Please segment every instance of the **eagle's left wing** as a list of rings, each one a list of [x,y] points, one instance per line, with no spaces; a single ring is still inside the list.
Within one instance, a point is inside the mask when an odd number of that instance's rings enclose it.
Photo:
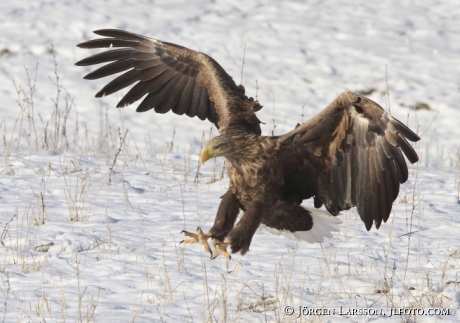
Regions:
[[[420,138],[406,126],[383,110],[378,104],[362,96],[349,92],[341,94],[324,110],[317,116],[278,139],[284,152],[280,153],[285,172],[292,172],[296,177],[314,180],[315,200],[315,206],[319,206],[323,203],[329,212],[335,215],[355,205],[361,218],[369,231],[374,221],[377,228],[389,218],[393,202],[398,195],[400,183],[404,183],[408,177],[408,169],[402,153],[413,163],[418,161],[417,154],[407,140],[417,142]]]

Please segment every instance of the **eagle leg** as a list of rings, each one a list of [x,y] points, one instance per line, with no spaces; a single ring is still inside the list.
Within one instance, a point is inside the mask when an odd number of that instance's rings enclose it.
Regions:
[[[198,227],[196,233],[190,232],[184,230],[183,229],[181,233],[188,237],[190,237],[190,239],[186,239],[181,241],[180,244],[184,243],[185,244],[200,242],[203,246],[205,250],[211,254],[211,259],[213,254],[213,253],[207,241],[211,235],[208,233],[205,234],[200,227]]]
[[[228,190],[222,197],[216,216],[213,227],[209,231],[215,239],[219,240],[219,242],[223,242],[225,238],[228,234],[233,228],[239,212],[240,207],[239,203],[233,194],[231,190]]]
[[[222,242],[218,240],[214,239],[213,242],[215,242],[214,245],[215,248],[211,256],[211,260],[215,259],[219,254],[221,254],[229,260],[231,260],[231,256],[227,251],[227,247],[232,244],[231,243],[230,240],[226,240],[225,242]]]

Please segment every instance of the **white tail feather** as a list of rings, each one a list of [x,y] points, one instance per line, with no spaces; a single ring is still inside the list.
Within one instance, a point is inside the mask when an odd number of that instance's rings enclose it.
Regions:
[[[306,241],[309,243],[322,243],[325,238],[332,238],[332,232],[339,232],[340,230],[339,226],[342,222],[341,220],[333,216],[328,212],[324,210],[315,209],[313,208],[305,207],[305,209],[309,211],[312,217],[313,221],[313,226],[311,230],[307,231],[300,231],[292,232],[285,230],[280,230],[265,226],[266,225],[261,224],[260,227],[265,229],[269,232],[275,235],[282,235],[292,240],[301,240]]]

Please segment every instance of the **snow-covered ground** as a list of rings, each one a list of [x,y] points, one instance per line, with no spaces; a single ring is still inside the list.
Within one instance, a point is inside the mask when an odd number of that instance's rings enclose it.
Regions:
[[[454,1],[310,1],[126,1],[4,1],[0,3],[0,122],[2,159],[0,166],[0,322],[194,322],[407,321],[459,321],[460,291],[460,220],[458,155],[460,132],[460,9]],[[421,156],[419,164],[410,167],[409,181],[403,185],[388,223],[368,233],[354,210],[342,213],[342,231],[321,245],[301,244],[259,229],[246,256],[235,255],[229,263],[222,256],[211,262],[199,245],[179,246],[181,229],[210,228],[220,199],[229,182],[222,175],[222,160],[212,161],[198,169],[198,157],[203,137],[210,137],[210,123],[174,115],[136,114],[133,107],[114,109],[119,94],[95,100],[94,95],[106,82],[81,79],[91,69],[73,66],[92,52],[76,48],[76,44],[94,37],[90,31],[103,28],[120,28],[190,47],[211,55],[265,107],[258,114],[265,134],[281,134],[318,113],[339,93],[348,90],[364,92],[421,135],[422,140],[414,146]],[[390,315],[390,308],[423,309],[449,309],[449,315],[420,316]],[[299,316],[299,306],[335,310],[334,316]],[[387,315],[359,315],[346,312],[355,308],[381,310]],[[285,315],[285,306],[294,306],[295,314]],[[121,137],[126,135],[122,151],[118,152]]]

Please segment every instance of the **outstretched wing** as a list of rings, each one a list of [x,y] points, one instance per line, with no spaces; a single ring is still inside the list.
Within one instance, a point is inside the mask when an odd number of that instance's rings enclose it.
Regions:
[[[374,221],[378,229],[382,221],[386,222],[390,214],[393,202],[398,195],[400,184],[408,179],[408,170],[402,152],[412,164],[418,161],[418,156],[406,139],[414,142],[420,139],[417,135],[399,121],[387,113],[376,103],[366,98],[350,92],[341,93],[325,110],[314,118],[279,138],[282,149],[286,150],[282,161],[284,168],[302,178],[316,179],[315,186],[315,206],[319,207],[323,203],[329,212],[335,215],[356,205],[359,215],[369,231]]]
[[[238,87],[233,80],[217,62],[205,54],[177,45],[161,41],[125,31],[112,29],[96,30],[94,33],[108,38],[95,39],[76,45],[82,48],[115,48],[89,57],[79,61],[75,65],[82,66],[111,62],[86,75],[85,79],[97,79],[118,73],[125,72],[110,82],[97,93],[96,98],[111,94],[136,83],[122,98],[116,107],[123,107],[129,105],[147,95],[137,108],[138,113],[153,109],[158,113],[166,113],[171,110],[175,113],[180,115],[185,114],[192,118],[196,116],[202,120],[207,119],[216,125],[221,131],[230,126],[238,126],[243,127],[250,132],[260,133],[259,121],[254,113],[261,108],[257,101],[245,96],[243,87]]]

